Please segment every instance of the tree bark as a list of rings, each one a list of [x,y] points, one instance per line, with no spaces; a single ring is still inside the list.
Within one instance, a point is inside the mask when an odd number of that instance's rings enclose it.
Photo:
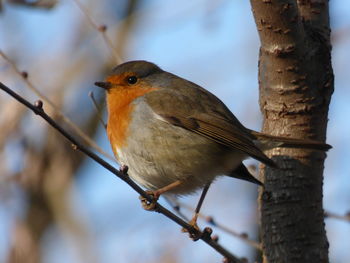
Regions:
[[[268,134],[298,138],[308,138],[324,141],[326,137],[327,119],[329,103],[333,90],[333,73],[331,63],[331,53],[328,0],[250,0],[261,43],[259,62],[259,74],[260,106],[264,116],[263,131]],[[278,164],[280,169],[265,168],[261,173],[266,186],[260,192],[259,199],[264,262],[309,262],[328,262],[328,244],[324,224],[324,213],[322,205],[322,192],[324,160],[327,154],[304,149],[287,149],[279,148],[268,152]]]

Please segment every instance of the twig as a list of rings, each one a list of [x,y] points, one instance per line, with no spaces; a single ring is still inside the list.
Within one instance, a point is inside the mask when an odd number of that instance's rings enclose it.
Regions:
[[[8,3],[13,4],[20,5],[28,7],[37,8],[47,9],[51,9],[56,6],[57,2],[57,0],[56,0],[49,1],[45,0],[29,1],[23,0],[10,0],[12,1],[8,1]]]
[[[103,38],[114,57],[115,61],[116,59],[117,64],[121,64],[123,61],[119,54],[117,52],[114,46],[113,47],[113,43],[106,33],[107,29],[107,26],[105,25],[98,25],[92,18],[88,11],[79,0],[73,0],[78,7],[81,11],[86,17],[90,25],[97,30],[97,31],[101,33]]]
[[[176,213],[179,216],[186,221],[189,221],[189,219],[185,214],[181,212],[181,208],[177,201],[175,197],[164,196],[165,201],[169,204]]]
[[[218,223],[212,216],[207,216],[202,213],[198,213],[199,217],[203,219],[210,224],[235,237],[250,245],[258,250],[262,250],[261,244],[251,239],[249,239],[247,234],[245,233],[239,233],[222,224]],[[194,211],[193,207],[192,207],[177,200],[173,201],[176,203],[176,207],[178,207],[178,211],[180,208],[184,208],[192,212]]]
[[[9,64],[10,64],[14,71],[22,78],[29,88],[31,90],[42,100],[49,105],[55,110],[55,114],[60,118],[79,136],[83,139],[83,141],[93,148],[98,152],[109,159],[113,161],[115,161],[115,159],[110,155],[104,151],[87,135],[74,123],[68,118],[64,115],[62,111],[46,96],[37,89],[34,85],[28,78],[28,72],[19,70],[19,69],[15,63],[1,50],[0,51],[0,56]]]
[[[326,218],[332,218],[342,220],[348,222],[350,222],[350,212],[346,213],[345,215],[341,215],[337,214],[327,211],[325,211],[325,213],[324,213]]]
[[[101,165],[125,182],[138,193],[150,202],[154,202],[152,196],[148,195],[145,191],[129,178],[127,174],[127,167],[122,166],[120,170],[117,169],[112,166],[79,142],[48,115],[47,115],[43,109],[43,101],[36,101],[34,105],[22,97],[0,82],[0,88],[21,103],[41,117],[71,142],[73,149],[78,150],[82,152]],[[234,263],[242,263],[242,261],[224,248],[215,240],[210,237],[209,231],[199,231],[158,203],[157,201],[156,204],[155,211],[162,214],[186,229],[189,233],[193,233],[227,259],[226,261]]]
[[[90,99],[91,99],[95,109],[100,122],[105,129],[107,128],[107,125],[102,118],[100,109],[99,108],[95,99],[94,94],[91,90],[88,95],[89,95]]]

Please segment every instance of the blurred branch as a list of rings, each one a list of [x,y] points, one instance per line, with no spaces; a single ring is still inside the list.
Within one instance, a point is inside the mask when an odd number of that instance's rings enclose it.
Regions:
[[[85,154],[108,170],[118,177],[126,183],[149,202],[154,202],[152,196],[148,195],[145,191],[129,178],[127,174],[127,167],[122,167],[118,170],[102,159],[82,144],[77,141],[71,134],[64,129],[49,116],[45,112],[43,109],[43,101],[36,101],[34,105],[29,102],[25,99],[0,82],[0,88],[14,98],[19,102],[24,105],[42,118],[71,142],[74,150],[78,150]],[[217,241],[211,238],[211,229],[207,228],[203,231],[199,231],[158,203],[156,201],[155,211],[164,215],[184,228],[190,233],[202,240],[226,258],[226,262],[238,263],[242,261],[228,251],[220,245],[219,245]]]
[[[99,32],[101,33],[103,38],[114,57],[114,60],[115,58],[117,64],[121,64],[123,61],[119,54],[116,50],[111,40],[107,35],[106,33],[107,29],[107,26],[103,24],[102,25],[98,25],[93,19],[86,8],[83,6],[79,0],[73,0],[81,11],[86,17],[91,26]]]
[[[345,27],[337,29],[336,31],[332,32],[331,39],[332,44],[338,44],[338,42],[344,41],[344,40],[349,38],[350,34],[350,26],[345,26]]]
[[[26,223],[20,220],[16,220],[15,225],[14,232],[12,238],[17,241],[18,250],[11,250],[7,263],[16,263],[21,262],[24,257],[26,259],[26,263],[36,263],[40,262],[39,258],[40,258],[38,251],[39,251],[38,246],[38,242],[35,241],[31,235],[29,230],[26,226]]]
[[[13,101],[9,102],[1,102],[2,106],[1,108],[0,119],[3,121],[0,121],[0,128],[1,132],[0,141],[0,149],[4,149],[6,141],[12,136],[17,133],[15,131],[17,130],[19,125],[20,125],[20,121],[23,116],[25,112],[25,108],[17,106],[21,106],[17,103],[13,103]]]
[[[348,222],[350,222],[350,212],[348,212],[344,215],[341,215],[337,214],[327,211],[325,211],[325,218],[332,218]]]
[[[214,219],[214,217],[205,215],[203,213],[199,213],[199,217],[203,219],[208,223],[229,234],[239,239],[255,248],[259,250],[261,250],[261,244],[253,240],[248,237],[247,233],[239,233],[222,224],[221,224]],[[194,212],[194,208],[188,205],[177,200],[172,200],[176,205],[172,207],[177,211],[180,211],[181,208],[184,208],[189,211]],[[180,215],[183,217],[182,213]]]
[[[60,109],[47,97],[38,90],[28,78],[28,72],[24,71],[20,71],[15,63],[1,50],[0,51],[0,56],[10,64],[14,70],[24,81],[31,90],[40,98],[46,103],[52,107],[55,111],[55,114],[60,118],[79,136],[83,139],[83,141],[93,148],[98,152],[109,159],[114,161],[115,159],[104,151],[87,135],[74,123],[67,117],[66,117]]]
[[[107,129],[107,125],[104,121],[101,115],[101,110],[100,110],[97,102],[94,96],[94,93],[93,92],[89,92],[89,94],[88,94],[92,102],[96,112],[96,114],[100,122],[105,129],[105,130]]]
[[[56,0],[39,0],[35,1],[27,0],[8,0],[7,2],[11,4],[14,4],[28,7],[35,8],[47,9],[51,9],[56,6],[56,4],[59,2]]]
[[[137,7],[139,3],[139,0],[129,0],[126,4],[123,14],[120,20],[121,22],[120,26],[117,28],[115,37],[117,43],[116,50],[118,54],[123,54],[125,53],[125,49],[128,45],[129,38],[130,32],[132,32],[133,27],[139,19],[140,17],[137,15],[133,15],[138,12],[137,11]]]

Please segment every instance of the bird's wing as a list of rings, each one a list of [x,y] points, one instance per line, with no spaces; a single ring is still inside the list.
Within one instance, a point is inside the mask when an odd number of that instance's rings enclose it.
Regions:
[[[148,104],[153,110],[157,114],[165,121],[172,125],[177,126],[198,134],[234,150],[240,151],[270,166],[274,166],[276,164],[262,152],[253,142],[254,138],[244,126],[240,123],[220,100],[202,88],[193,93],[191,89],[186,89],[187,93],[172,89],[160,89],[146,94],[145,98]]]

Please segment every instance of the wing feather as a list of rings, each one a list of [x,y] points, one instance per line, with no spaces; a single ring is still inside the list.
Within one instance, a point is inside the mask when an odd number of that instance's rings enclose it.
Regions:
[[[210,139],[220,144],[235,150],[241,151],[254,158],[270,166],[275,166],[275,163],[264,154],[254,143],[249,137],[243,133],[238,133],[234,127],[230,130],[230,125],[226,123],[222,126],[218,126],[223,122],[220,121],[216,123],[209,123],[202,119],[197,119],[193,117],[188,118],[180,116],[172,116],[161,114],[160,116],[167,121],[172,124],[183,128],[193,132]]]
[[[175,80],[180,82],[184,85],[173,84],[179,88],[160,88],[154,91],[147,93],[144,97],[151,108],[162,119],[170,124],[180,127],[205,137],[209,139],[234,150],[242,152],[270,166],[276,166],[274,162],[264,154],[260,148],[253,142],[257,138],[238,121],[225,105],[216,97],[204,89],[190,82],[177,79]]]

